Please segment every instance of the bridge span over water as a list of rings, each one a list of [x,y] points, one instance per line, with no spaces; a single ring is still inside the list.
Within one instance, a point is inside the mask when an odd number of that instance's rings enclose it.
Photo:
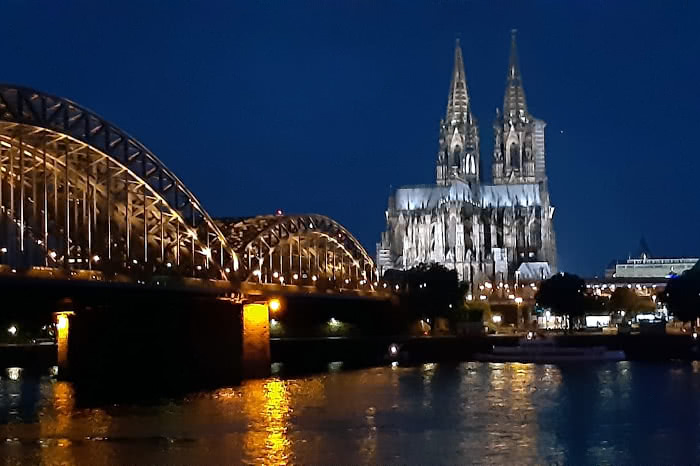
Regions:
[[[23,87],[0,84],[0,274],[23,274],[27,277],[146,283],[167,283],[176,278],[224,281],[233,289],[241,288],[242,284],[264,284],[295,285],[325,293],[344,290],[362,290],[371,294],[376,288],[376,272],[373,260],[349,231],[329,217],[318,215],[269,215],[247,218],[213,219],[189,189],[159,158],[133,137],[94,113],[71,101]]]
[[[275,296],[300,310],[322,307],[334,296],[354,311],[383,308],[389,296],[380,291],[374,261],[348,229],[326,216],[313,214],[214,219],[184,183],[147,147],[118,127],[72,101],[24,87],[0,84],[0,291],[3,295],[3,318],[53,312],[58,336],[59,371],[100,380],[110,374],[105,367],[133,370],[136,363],[145,375],[153,375],[157,366],[164,377],[181,372],[182,360],[198,370],[196,377],[208,377],[217,372],[227,377],[238,369],[249,367],[257,374],[269,373],[269,298]]]

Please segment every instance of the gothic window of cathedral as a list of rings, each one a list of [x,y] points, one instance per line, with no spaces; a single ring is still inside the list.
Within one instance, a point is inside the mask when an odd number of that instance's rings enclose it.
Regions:
[[[513,142],[510,147],[510,155],[511,167],[518,169],[520,168],[520,164],[519,149],[517,144]]]
[[[496,217],[496,247],[500,248],[504,248],[504,209],[498,209]]]
[[[540,220],[536,220],[531,223],[529,234],[530,236],[529,240],[529,244],[530,248],[540,249],[542,245],[541,244],[541,225],[539,221]]]
[[[525,225],[523,220],[518,220],[516,224],[516,248],[519,250],[525,249],[527,246],[525,242]]]

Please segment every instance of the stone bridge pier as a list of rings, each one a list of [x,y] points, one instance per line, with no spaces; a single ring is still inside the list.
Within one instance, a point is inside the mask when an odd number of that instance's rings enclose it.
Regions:
[[[236,384],[244,378],[265,377],[270,373],[270,352],[269,315],[267,303],[252,303],[244,304],[213,297],[160,296],[137,299],[116,299],[99,309],[68,309],[64,304],[57,314],[59,376],[72,380],[94,382],[146,383],[160,389],[163,384],[196,388]]]

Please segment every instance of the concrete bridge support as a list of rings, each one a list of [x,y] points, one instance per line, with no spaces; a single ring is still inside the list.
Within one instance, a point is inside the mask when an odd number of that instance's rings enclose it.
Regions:
[[[96,384],[116,385],[120,387],[132,385],[136,387],[161,391],[170,387],[197,388],[238,383],[242,377],[242,306],[233,302],[211,298],[195,298],[185,299],[149,300],[138,303],[121,301],[107,307],[77,310],[72,314],[58,314],[57,326],[59,331],[58,347],[59,375],[68,379]]]
[[[270,376],[271,355],[270,346],[269,310],[267,303],[251,303],[243,306],[243,338],[242,357],[243,375],[247,378],[255,378]]]

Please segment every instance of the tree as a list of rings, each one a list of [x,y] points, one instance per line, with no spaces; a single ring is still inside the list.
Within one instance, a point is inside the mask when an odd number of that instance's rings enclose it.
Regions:
[[[585,281],[576,275],[561,272],[542,282],[535,297],[537,304],[543,307],[551,309],[555,314],[568,316],[568,326],[571,330],[571,322],[574,318],[578,318],[584,314],[584,297]]]
[[[696,321],[700,316],[700,267],[697,263],[693,268],[676,277],[669,279],[665,289],[661,296],[661,300],[665,303],[669,311],[673,314],[675,318],[683,322],[693,322],[693,327]]]
[[[398,284],[401,297],[402,306],[415,313],[425,317],[432,318],[436,316],[450,316],[464,305],[464,298],[466,291],[466,284],[459,282],[457,272],[449,269],[439,264],[433,263],[429,264],[421,264],[406,271],[394,270],[387,270],[383,279],[390,283],[393,290]]]
[[[625,311],[626,313],[630,313],[637,308],[639,298],[631,288],[623,287],[617,287],[612,294],[609,303],[611,311]]]

